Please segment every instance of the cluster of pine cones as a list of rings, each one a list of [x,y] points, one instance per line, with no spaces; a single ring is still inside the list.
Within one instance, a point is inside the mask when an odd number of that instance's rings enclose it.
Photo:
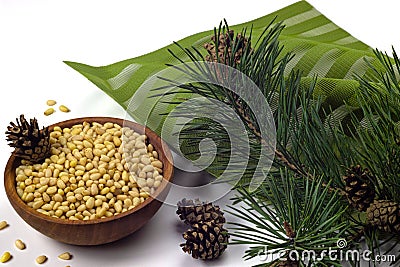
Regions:
[[[343,178],[345,185],[345,193],[350,204],[356,209],[363,212],[366,212],[368,221],[369,224],[376,227],[381,230],[394,233],[400,233],[400,205],[394,201],[388,200],[379,200],[375,199],[375,190],[373,185],[371,182],[373,179],[372,175],[368,169],[363,169],[359,164],[348,169],[346,174]]]
[[[217,258],[226,250],[229,237],[227,231],[223,226],[226,220],[225,219],[222,212],[219,207],[211,203],[203,202],[197,199],[195,201],[184,199],[177,203],[178,207],[176,212],[184,223],[192,227],[183,233],[183,238],[187,241],[180,245],[183,251],[192,255],[192,257],[196,259],[209,260]]]

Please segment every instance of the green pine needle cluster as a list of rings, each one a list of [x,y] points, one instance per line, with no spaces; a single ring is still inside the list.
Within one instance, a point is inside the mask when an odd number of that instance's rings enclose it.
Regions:
[[[266,180],[266,185],[261,187],[254,195],[242,188],[237,189],[238,195],[234,200],[235,204],[228,209],[230,213],[246,222],[247,224],[231,222],[232,244],[246,244],[251,247],[245,252],[244,258],[260,257],[260,259],[268,259],[263,257],[277,253],[280,257],[265,263],[261,266],[274,266],[282,259],[290,260],[296,253],[310,257],[309,262],[340,266],[340,263],[330,260],[325,254],[330,249],[337,249],[337,241],[347,234],[349,226],[343,218],[347,207],[342,203],[341,198],[338,194],[329,192],[329,187],[324,186],[321,178],[314,181],[298,178],[291,172],[287,170],[281,170],[280,177],[276,177]],[[316,254],[307,254],[311,251]]]
[[[379,226],[368,221],[366,211],[358,211],[348,202],[346,188],[343,178],[351,167],[358,165],[372,174],[368,178],[376,199],[400,203],[400,86],[399,81],[400,61],[394,50],[392,57],[377,50],[375,53],[385,72],[370,66],[375,75],[372,80],[356,77],[360,84],[357,97],[358,107],[350,106],[345,103],[338,107],[332,107],[313,91],[317,79],[303,78],[300,72],[285,73],[285,68],[292,58],[293,54],[283,54],[278,38],[285,25],[272,21],[258,40],[252,40],[251,29],[245,29],[239,34],[249,40],[249,45],[243,49],[232,37],[230,50],[226,47],[221,59],[217,54],[217,61],[226,63],[249,77],[259,88],[271,108],[276,130],[276,147],[271,170],[267,173],[257,170],[258,158],[266,140],[260,133],[260,124],[246,103],[224,87],[204,82],[176,85],[171,80],[171,87],[178,86],[179,90],[168,93],[194,94],[223,103],[230,107],[245,126],[245,132],[230,133],[248,138],[251,154],[239,184],[235,188],[237,195],[226,211],[248,223],[242,224],[232,221],[230,231],[233,244],[248,244],[249,248],[243,258],[248,259],[265,255],[266,250],[288,257],[290,251],[302,252],[312,250],[316,252],[315,257],[293,262],[291,266],[308,266],[315,263],[319,266],[341,266],[342,262],[330,259],[321,251],[338,248],[336,241],[345,239],[349,249],[360,249],[364,243],[371,252],[372,256],[396,254],[398,261],[391,263],[396,266],[400,260],[400,233],[393,231],[385,231]],[[217,176],[227,168],[233,149],[228,134],[221,123],[208,119],[196,118],[186,125],[179,134],[181,145],[186,147],[188,158],[195,159],[205,152],[196,149],[203,138],[211,138],[215,142],[218,156],[206,169]],[[206,51],[181,47],[177,44],[193,62],[204,61],[207,55]],[[267,177],[255,192],[250,192],[248,186],[253,175]],[[230,30],[226,23],[215,29],[215,45],[218,50],[218,37]],[[174,110],[174,116],[190,118],[191,109],[187,107]],[[272,258],[260,265],[267,266],[286,266],[284,260]],[[228,124],[233,118],[222,113],[217,116]],[[400,214],[395,214],[391,223],[400,223]],[[240,50],[241,56],[240,62],[234,59],[235,53]],[[183,65],[184,60],[171,52]],[[352,261],[351,265],[357,266],[361,261]],[[243,173],[238,164],[237,173]],[[236,168],[231,169],[233,177]]]

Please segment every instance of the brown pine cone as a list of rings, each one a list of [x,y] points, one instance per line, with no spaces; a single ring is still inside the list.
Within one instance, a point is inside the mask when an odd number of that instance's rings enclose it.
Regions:
[[[349,202],[353,207],[360,211],[366,211],[375,198],[375,191],[373,186],[371,183],[371,179],[372,175],[368,169],[363,169],[359,164],[348,169],[346,174],[343,178],[345,185],[344,191],[346,192],[346,195]]]
[[[400,205],[394,201],[384,200],[375,200],[370,206],[367,210],[367,218],[370,225],[376,226],[380,229],[389,232],[396,233],[400,233]]]
[[[9,146],[14,147],[16,156],[27,161],[31,163],[36,163],[40,162],[46,158],[50,153],[50,136],[49,131],[47,127],[40,129],[37,122],[36,118],[30,119],[29,123],[25,118],[24,115],[20,115],[19,119],[20,120],[16,119],[16,123],[10,121],[10,126],[8,126],[6,131],[7,139],[5,139],[9,142]]]
[[[220,33],[218,37],[218,41],[217,42],[215,36],[212,36],[211,43],[205,43],[203,47],[207,50],[208,54],[205,59],[206,61],[222,63],[227,65],[232,57],[232,48],[238,48],[233,56],[233,61],[237,64],[239,64],[245,50],[250,44],[249,40],[241,35],[242,34],[238,33],[235,38],[233,29],[225,33]],[[218,45],[218,51],[215,49]]]
[[[192,255],[192,257],[196,259],[209,260],[217,258],[224,252],[227,247],[229,236],[226,229],[219,225],[212,222],[204,222],[200,223],[196,223],[192,225],[192,229],[187,230],[183,235],[183,237],[187,242],[180,244],[183,251]]]
[[[213,205],[212,203],[202,202],[198,199],[194,200],[189,200],[183,199],[177,203],[178,208],[176,212],[181,220],[183,220],[186,224],[191,225],[195,223],[204,222],[212,222],[216,224],[224,224],[226,220],[223,215],[223,213],[217,205]]]

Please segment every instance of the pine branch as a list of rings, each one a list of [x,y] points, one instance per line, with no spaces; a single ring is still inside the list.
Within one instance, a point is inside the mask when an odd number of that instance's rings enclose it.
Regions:
[[[287,170],[281,172],[280,180],[284,187],[277,183],[278,179],[271,177],[267,180],[270,187],[262,186],[257,194],[251,194],[239,187],[237,199],[244,205],[242,210],[230,205],[228,212],[239,218],[247,218],[248,225],[238,224],[231,221],[234,231],[232,235],[232,244],[248,244],[252,246],[245,252],[245,258],[256,257],[267,250],[276,253],[288,250],[295,250],[300,252],[304,250],[315,250],[317,253],[328,247],[334,248],[338,239],[343,237],[350,226],[341,219],[346,207],[340,200],[339,196],[328,192],[328,189],[323,187],[321,181],[312,181],[296,178],[293,173]],[[305,195],[299,194],[298,185],[306,188]],[[255,229],[265,229],[260,232]],[[329,210],[323,207],[330,207]]]
[[[280,108],[273,113],[278,124],[277,146],[274,152],[276,161],[279,165],[287,167],[299,175],[313,180],[313,175],[306,170],[305,165],[301,162],[303,155],[302,150],[311,150],[308,154],[309,162],[315,162],[320,153],[312,151],[313,147],[299,147],[294,153],[296,157],[287,149],[287,145],[281,145],[294,138],[295,133],[291,131],[282,131],[282,129],[290,129],[301,123],[297,118],[299,110],[310,118],[308,110],[311,105],[313,82],[306,92],[300,92],[300,73],[293,73],[288,77],[284,77],[286,65],[291,60],[292,55],[280,55],[281,48],[277,39],[283,27],[279,23],[265,31],[258,41],[260,45],[254,49],[248,48],[238,51],[234,42],[241,38],[246,38],[244,33],[238,38],[234,38],[229,34],[225,36],[224,27],[214,31],[219,34],[214,36],[214,40],[219,40],[219,36],[224,36],[223,42],[227,38],[234,44],[229,54],[222,54],[225,63],[232,63],[237,69],[257,83],[263,94],[267,100],[273,101],[275,93],[279,93],[280,106],[287,107],[288,111]],[[240,118],[248,133],[249,140],[257,140],[258,144],[252,143],[252,158],[246,171],[245,177],[252,177],[258,161],[253,161],[254,155],[258,155],[261,150],[272,146],[268,140],[261,135],[259,123],[249,106],[233,92],[223,87],[201,82],[188,85],[177,85],[171,84],[192,93],[223,102],[232,107]],[[224,79],[236,79],[240,87],[240,77],[231,76],[223,69],[217,69],[214,78],[223,84],[231,84]],[[195,128],[188,126],[185,131],[180,133],[181,139],[190,139],[190,136],[200,132],[201,120]],[[204,124],[202,132],[207,132],[212,136],[221,140],[229,140],[219,132],[214,132],[209,125]],[[242,58],[239,63],[226,60],[230,55],[242,53]],[[190,69],[185,71],[196,78],[197,73],[204,74],[204,69],[200,66],[198,71]],[[328,157],[331,161],[332,155],[327,155],[319,159],[321,170],[325,168],[324,163]],[[187,112],[191,114],[189,110],[181,110],[177,108],[174,116],[178,117]],[[338,191],[344,195],[337,183],[331,186],[331,191]],[[230,146],[229,142],[218,142],[223,147]],[[195,61],[194,54],[200,54],[199,50],[189,55]],[[217,41],[214,50],[219,50]],[[319,129],[315,129],[315,134],[319,135]],[[198,110],[198,107],[192,106],[192,110]],[[207,75],[213,77],[213,72]],[[210,165],[209,172],[214,167]],[[334,176],[341,177],[336,172]],[[230,149],[223,149],[228,153]],[[251,35],[247,38],[251,41]],[[322,141],[324,136],[319,137]],[[181,48],[184,52],[188,50]],[[242,93],[247,94],[244,89]],[[331,171],[337,168],[330,168]],[[219,55],[215,58],[219,60]]]
[[[383,73],[370,65],[378,82],[373,84],[359,77],[361,86],[358,98],[363,114],[363,118],[361,126],[358,122],[357,118],[353,116],[353,123],[355,130],[352,134],[355,139],[359,140],[360,145],[356,150],[359,161],[369,168],[374,175],[372,182],[375,186],[379,199],[384,199],[393,200],[400,203],[400,197],[398,193],[400,190],[400,184],[398,179],[400,168],[400,146],[397,144],[400,139],[400,133],[399,129],[400,121],[400,87],[398,74],[400,69],[400,61],[396,53],[393,48],[393,60],[387,54],[376,50],[375,53],[384,68]]]
[[[334,242],[339,236],[356,246],[363,237],[371,250],[377,255],[385,252],[379,250],[381,239],[378,234],[380,230],[365,218],[365,212],[359,212],[349,208],[347,213],[343,213],[350,206],[343,196],[349,194],[342,179],[349,167],[360,164],[374,174],[367,177],[376,189],[378,198],[400,202],[398,175],[400,168],[400,121],[400,88],[397,78],[400,68],[400,61],[395,53],[392,61],[385,55],[376,53],[387,73],[382,73],[377,70],[374,84],[360,78],[359,110],[343,105],[331,111],[330,107],[322,106],[322,100],[313,96],[315,81],[303,84],[299,73],[292,73],[285,78],[285,68],[293,55],[281,55],[281,48],[277,39],[283,26],[278,23],[265,31],[255,48],[239,46],[246,36],[246,31],[242,32],[240,38],[234,37],[227,26],[215,30],[213,49],[219,53],[208,51],[210,58],[235,68],[255,82],[265,98],[255,104],[265,105],[265,100],[271,105],[275,122],[277,147],[273,152],[275,159],[269,175],[253,195],[243,189],[254,176],[265,176],[258,169],[258,158],[263,149],[271,145],[262,132],[265,122],[257,120],[256,116],[244,100],[251,95],[243,89],[243,99],[230,90],[212,83],[200,82],[180,85],[170,81],[172,87],[178,87],[177,91],[168,93],[187,93],[202,96],[212,101],[219,101],[232,108],[229,112],[214,111],[207,103],[176,108],[172,116],[191,119],[193,110],[201,110],[205,114],[213,113],[220,119],[218,123],[207,119],[197,118],[186,124],[179,134],[181,142],[188,150],[186,155],[194,159],[202,155],[196,148],[205,137],[213,139],[217,147],[217,156],[207,169],[216,174],[224,173],[229,164],[231,177],[243,177],[237,188],[240,195],[233,203],[241,207],[231,207],[231,214],[254,225],[250,226],[232,222],[233,243],[243,243],[251,246],[245,255],[246,259],[256,257],[264,245],[276,252],[290,248],[297,250],[313,249],[318,250]],[[193,80],[206,73],[217,83],[224,84],[234,81],[240,88],[241,76],[229,76],[224,67],[209,70],[198,64],[194,64],[195,69],[188,70],[183,67],[180,71],[193,75]],[[239,140],[238,144],[232,144],[228,134],[222,125],[234,124],[232,118],[239,119],[245,127],[229,133]],[[232,157],[246,151],[245,139],[249,142],[250,155],[245,167],[241,161],[231,162]],[[181,48],[192,61],[204,59],[200,50]],[[187,99],[174,98],[174,102],[167,102],[176,105]],[[339,263],[323,259],[322,265]],[[212,148],[205,149],[206,153],[216,152]],[[219,45],[233,44],[220,50]],[[341,123],[350,118],[350,125]],[[360,124],[360,113],[364,116]],[[239,53],[243,58],[238,60]]]
[[[265,146],[269,146],[268,142],[262,137],[260,132],[259,132],[258,128],[249,117],[241,106],[242,104],[237,101],[236,102],[236,106],[239,106],[238,110],[239,114],[250,130],[259,140],[261,144]],[[275,155],[277,159],[287,167],[296,173],[301,175],[305,175],[311,177],[310,175],[306,174],[305,174],[296,166],[290,161],[289,161],[283,153],[277,149],[275,149]]]

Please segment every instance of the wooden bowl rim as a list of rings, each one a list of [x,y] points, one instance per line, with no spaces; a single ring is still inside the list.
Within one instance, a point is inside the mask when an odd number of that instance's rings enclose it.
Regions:
[[[28,206],[17,194],[15,184],[15,169],[14,172],[13,178],[6,174],[7,170],[11,169],[14,163],[18,159],[13,151],[6,165],[4,175],[4,180],[5,190],[9,200],[12,198],[11,192],[17,197],[13,198],[15,204],[24,210],[32,216],[37,217],[43,220],[54,223],[64,225],[93,225],[117,220],[129,216],[139,210],[144,208],[159,196],[167,187],[173,175],[173,160],[171,152],[166,143],[153,131],[147,127],[138,123],[129,120],[111,117],[81,117],[79,118],[70,119],[55,123],[49,126],[48,125],[50,132],[55,126],[66,127],[70,127],[73,125],[86,121],[91,123],[96,122],[100,123],[111,122],[115,123],[123,127],[128,127],[137,131],[141,134],[145,132],[147,136],[152,135],[152,138],[156,138],[162,148],[162,150],[157,152],[164,154],[166,160],[163,161],[163,174],[164,180],[152,195],[148,197],[145,201],[132,209],[122,213],[108,217],[88,220],[72,220],[56,218],[43,214]],[[7,183],[9,179],[13,179],[12,183]],[[168,171],[166,175],[164,169]],[[150,143],[154,145],[154,141]],[[10,189],[10,184],[13,184]]]

